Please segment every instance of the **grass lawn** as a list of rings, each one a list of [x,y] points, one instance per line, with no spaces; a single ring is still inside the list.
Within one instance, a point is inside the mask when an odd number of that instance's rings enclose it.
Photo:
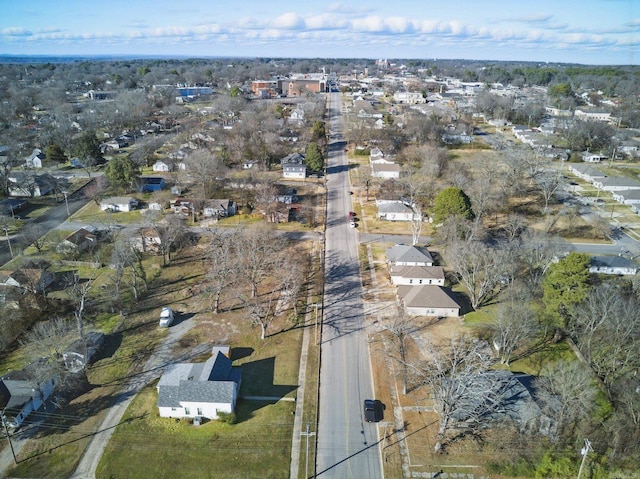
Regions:
[[[153,477],[158,478],[245,478],[249,477],[272,478],[288,477],[288,469],[291,447],[292,415],[296,403],[290,402],[270,403],[240,400],[237,409],[238,423],[230,425],[215,420],[196,427],[186,421],[173,420],[158,417],[156,405],[157,395],[155,387],[151,386],[142,391],[134,400],[110,441],[96,474],[97,478]]]

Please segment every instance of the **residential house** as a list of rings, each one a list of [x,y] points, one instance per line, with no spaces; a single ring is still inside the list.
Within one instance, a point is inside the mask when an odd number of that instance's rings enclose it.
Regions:
[[[153,192],[162,190],[166,185],[165,179],[163,177],[147,176],[139,176],[138,179],[140,183],[140,192]]]
[[[155,172],[169,172],[170,170],[170,165],[160,160],[158,160],[153,164],[152,169]]]
[[[6,198],[0,202],[0,211],[3,211],[5,215],[13,217],[16,213],[28,205],[27,201],[23,199],[11,198]]]
[[[180,215],[185,216],[189,216],[195,213],[195,208],[194,201],[180,197],[178,197],[170,202],[170,206],[174,213]]]
[[[211,199],[205,201],[203,208],[203,216],[206,218],[223,218],[232,216],[236,214],[237,206],[236,202],[230,199]]]
[[[129,242],[132,248],[137,251],[147,253],[157,253],[161,250],[162,240],[158,232],[155,228],[147,227],[143,227],[136,230],[129,238]]]
[[[218,350],[204,363],[180,363],[169,366],[160,379],[157,386],[158,397],[157,404],[160,417],[177,418],[193,418],[198,417],[210,419],[217,419],[221,413],[230,413],[234,411],[241,383],[241,372],[239,368],[232,366],[232,362],[223,352]]]
[[[441,286],[435,285],[399,285],[397,293],[398,298],[408,314],[415,316],[459,317],[460,305],[450,296],[446,289]]]
[[[612,122],[611,113],[605,110],[601,109],[587,109],[577,108],[574,113],[574,118],[587,121],[594,121],[608,123]]]
[[[132,197],[109,197],[101,200],[100,205],[101,210],[105,211],[118,212],[126,212],[131,211],[136,209],[138,205],[138,201]]]
[[[426,99],[421,92],[402,92],[398,91],[394,92],[393,99],[395,103],[406,104],[410,104],[410,105],[422,103],[426,103]]]
[[[635,190],[640,189],[640,181],[631,178],[625,177],[607,177],[596,180],[592,183],[595,187],[604,191],[609,191],[611,192],[627,190]]]
[[[398,244],[386,250],[387,260],[391,266],[425,266],[429,267],[433,266],[433,258],[429,251],[424,247],[412,245]]]
[[[633,275],[637,274],[638,268],[638,264],[631,260],[622,256],[595,256],[590,259],[589,273],[594,273],[614,275]]]
[[[580,155],[583,161],[587,163],[598,163],[602,161],[607,159],[607,156],[594,153],[587,151],[583,152],[581,152]]]
[[[27,172],[15,171],[10,173],[9,180],[9,195],[16,197],[39,197],[47,195],[51,192],[56,181],[50,174],[32,175]]]
[[[300,107],[299,106],[293,111],[292,111],[288,119],[288,122],[292,123],[296,123],[298,125],[302,125],[304,122],[305,118],[305,114],[304,110]]]
[[[80,228],[68,236],[57,245],[57,252],[64,254],[71,254],[80,252],[93,247],[97,244],[97,235],[94,233],[84,228]]]
[[[23,371],[13,371],[0,378],[0,408],[7,426],[14,429],[18,428],[32,412],[37,411],[51,395],[55,389],[58,379],[52,378],[42,381],[36,381]]]
[[[55,275],[47,270],[49,264],[45,261],[27,261],[14,271],[0,272],[0,284],[20,288],[27,291],[44,294],[48,286],[52,284],[55,279]]]
[[[635,205],[640,204],[640,190],[636,189],[637,190],[623,190],[617,191],[612,193],[612,198],[620,203],[627,205]]]
[[[379,163],[375,163],[371,165],[371,176],[375,178],[390,179],[400,178],[400,165],[394,163],[390,164]]]
[[[400,200],[376,200],[376,205],[378,209],[377,217],[381,220],[392,221],[408,221],[421,220],[421,215],[415,212],[412,207],[405,202]]]
[[[444,269],[439,266],[417,266],[391,265],[389,269],[390,278],[394,285],[438,285],[443,286],[445,278]]]
[[[608,176],[596,168],[587,164],[573,163],[568,165],[568,170],[573,174],[582,179],[586,181],[593,182],[599,179],[604,178]]]
[[[302,154],[295,152],[281,159],[281,163],[283,171],[283,178],[291,178],[302,179],[306,178],[306,165],[304,164],[305,158]]]
[[[507,370],[490,370],[480,372],[476,375],[471,377],[465,377],[465,386],[459,390],[464,391],[456,403],[457,407],[452,417],[453,422],[460,424],[470,420],[476,420],[479,412],[482,411],[486,424],[494,424],[502,426],[506,423],[513,423],[521,432],[536,433],[552,437],[557,433],[557,421],[540,407],[538,393],[534,377],[521,373],[513,373]],[[486,391],[486,394],[477,394],[477,391]]]
[[[40,149],[36,148],[25,160],[24,166],[27,168],[43,168],[43,163],[46,159],[46,155]]]

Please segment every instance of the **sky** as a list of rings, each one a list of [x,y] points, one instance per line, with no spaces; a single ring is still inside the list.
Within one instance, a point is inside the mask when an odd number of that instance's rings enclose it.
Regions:
[[[461,59],[576,63],[595,65],[638,65],[640,61],[640,0],[456,0],[362,0],[354,2],[337,2],[313,0],[112,0],[100,3],[75,0],[0,0],[0,54],[27,55],[115,55],[215,57],[354,58],[383,59]]]

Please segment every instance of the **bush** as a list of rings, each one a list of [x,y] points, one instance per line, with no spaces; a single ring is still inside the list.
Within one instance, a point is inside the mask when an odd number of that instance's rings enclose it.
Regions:
[[[218,415],[218,419],[220,422],[232,425],[236,423],[236,417],[235,413],[231,412],[232,413],[219,412]]]

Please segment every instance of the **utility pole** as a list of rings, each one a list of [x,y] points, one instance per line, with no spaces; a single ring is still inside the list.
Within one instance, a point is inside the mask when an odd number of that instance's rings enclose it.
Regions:
[[[67,196],[67,191],[63,191],[62,193],[63,193],[65,201],[66,207],[67,215],[68,219],[70,217],[70,213],[69,208]]]
[[[589,440],[585,438],[585,444],[583,448],[581,449],[582,459],[578,474],[577,479],[580,479],[586,460],[588,453],[589,452],[593,450],[591,446],[591,444]]]
[[[307,423],[306,428],[306,432],[301,432],[301,436],[306,436],[306,452],[305,457],[306,455],[305,472],[305,478],[309,477],[308,474],[309,452],[309,436],[313,436],[317,433],[313,432],[310,432],[310,425],[311,424]]]
[[[314,302],[315,312],[315,326],[314,330],[315,334],[315,343],[318,344],[319,344],[318,337],[318,306],[320,305],[316,302],[315,304]]]
[[[12,259],[14,258],[11,244],[10,239],[8,234],[8,230],[5,226],[4,229],[10,253]]]
[[[2,411],[2,416],[1,418],[5,433],[7,437],[15,464],[18,464],[15,453],[11,439],[11,437],[8,430],[5,413],[5,410]]]

